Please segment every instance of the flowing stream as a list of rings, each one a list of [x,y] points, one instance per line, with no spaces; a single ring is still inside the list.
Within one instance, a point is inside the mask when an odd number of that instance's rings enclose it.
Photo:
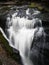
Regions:
[[[23,64],[26,65],[33,65],[35,64],[31,61],[30,56],[31,46],[32,48],[31,44],[32,45],[35,37],[37,38],[35,39],[40,38],[44,33],[45,35],[44,30],[42,26],[42,21],[37,17],[40,13],[41,12],[36,9],[31,8],[23,9],[19,8],[21,9],[16,9],[16,11],[14,13],[10,14],[7,15],[7,17],[6,26],[7,24],[6,28],[7,26],[6,30],[8,34],[8,38],[7,36],[4,32],[0,26],[0,30],[5,38],[9,43],[10,46],[16,49],[20,52],[20,55],[22,59]],[[32,50],[32,52],[33,52],[33,51]]]

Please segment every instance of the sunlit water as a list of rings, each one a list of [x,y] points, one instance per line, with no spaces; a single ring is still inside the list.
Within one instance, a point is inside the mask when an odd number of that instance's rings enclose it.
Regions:
[[[7,37],[5,33],[4,32],[0,26],[0,30],[5,38],[9,43],[10,46],[16,49],[20,52],[20,55],[22,59],[23,64],[26,65],[34,65],[32,61],[30,60],[30,56],[31,46],[36,35],[36,38],[40,37],[44,34],[44,30],[42,26],[42,21],[38,18],[34,16],[36,16],[41,13],[40,12],[40,11],[28,8],[24,10],[22,9],[17,9],[16,12],[10,15],[11,14],[8,14],[7,21],[6,23],[7,27],[6,29],[9,36]],[[33,51],[32,50],[32,52],[33,52]]]

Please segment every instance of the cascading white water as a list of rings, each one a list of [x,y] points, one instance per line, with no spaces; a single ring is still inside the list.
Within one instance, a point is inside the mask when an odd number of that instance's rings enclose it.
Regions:
[[[8,26],[7,31],[9,35],[9,38],[7,38],[3,33],[3,35],[8,41],[10,46],[16,49],[20,52],[20,55],[22,59],[24,65],[33,65],[33,62],[29,59],[30,51],[31,46],[35,35],[35,32],[36,34],[37,32],[36,37],[42,36],[43,31],[42,24],[41,20],[37,18],[35,18],[32,16],[39,14],[40,12],[33,9],[32,13],[28,11],[30,11],[29,7],[28,9],[24,10],[26,11],[24,13],[23,10],[17,10],[16,13],[15,13],[11,15],[12,16],[10,19],[10,15],[8,18],[7,16],[7,28]],[[0,29],[1,30],[1,27]],[[1,32],[2,32],[3,31],[1,31]]]

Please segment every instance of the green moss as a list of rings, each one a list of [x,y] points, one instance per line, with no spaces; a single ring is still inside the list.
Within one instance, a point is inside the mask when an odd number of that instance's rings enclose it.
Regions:
[[[45,6],[40,5],[42,4],[40,3],[33,2],[28,6],[32,8],[37,8],[41,11],[44,11],[42,10],[49,12],[49,8],[48,7],[47,8],[45,4]]]
[[[13,49],[10,47],[8,41],[7,43],[7,39],[6,41],[5,39],[0,32],[0,39],[7,51],[11,54],[13,53]]]
[[[2,61],[0,59],[0,65],[2,65]]]
[[[44,9],[43,8],[40,4],[33,2],[29,5],[29,7],[34,8],[38,8],[40,10]]]
[[[39,10],[43,10],[43,7],[42,6],[38,6],[38,7]]]
[[[36,7],[36,3],[32,3],[28,6],[31,7]]]
[[[5,38],[3,36],[1,32],[0,33],[0,40],[2,45],[3,43],[4,48],[8,53],[11,57],[12,58],[18,62],[20,61],[20,58],[18,52],[17,54],[13,52],[13,48],[9,46],[9,44]]]

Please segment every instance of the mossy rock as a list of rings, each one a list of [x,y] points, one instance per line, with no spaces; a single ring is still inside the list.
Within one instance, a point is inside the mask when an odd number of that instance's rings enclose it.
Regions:
[[[20,56],[18,51],[17,53],[13,51],[13,48],[9,46],[9,44],[5,38],[3,36],[1,32],[0,33],[0,37],[1,45],[2,43],[4,47],[3,47],[10,56],[12,58],[18,62],[19,64],[21,61],[21,59]]]
[[[48,7],[47,8],[45,4],[44,6],[42,5],[40,4],[42,3],[32,2],[31,2],[29,6],[29,7],[33,8],[37,8],[41,11],[45,10],[45,11],[49,12],[49,8]]]
[[[2,61],[0,59],[0,65],[2,65]]]
[[[44,8],[37,3],[33,2],[29,5],[29,7],[34,8],[39,8],[37,9],[42,10]]]

